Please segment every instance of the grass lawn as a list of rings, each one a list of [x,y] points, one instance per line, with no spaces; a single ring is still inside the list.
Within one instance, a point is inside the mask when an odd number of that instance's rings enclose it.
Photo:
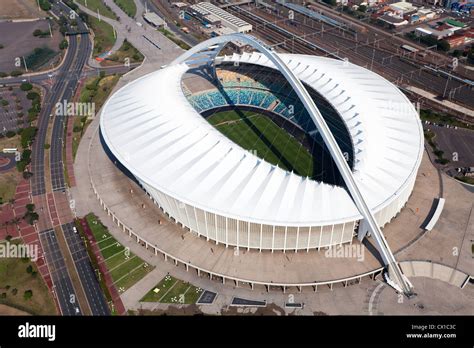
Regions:
[[[96,13],[98,9],[100,14],[100,15],[108,17],[112,19],[116,19],[118,17],[100,0],[76,0],[78,3],[85,6]],[[87,1],[87,6],[85,5],[86,3]]]
[[[90,213],[86,217],[88,223],[101,251],[102,256],[113,280],[119,292],[123,292],[132,286],[141,279],[154,268],[128,250],[122,245],[109,233],[107,229],[94,214]]]
[[[15,193],[16,187],[18,183],[21,178],[21,174],[17,170],[16,168],[13,168],[7,172],[3,172],[0,176],[0,203],[5,203],[12,199]],[[0,152],[5,148],[14,148],[21,149],[20,138],[19,134],[11,138],[4,137],[0,139]]]
[[[106,66],[115,65],[118,63],[124,64],[127,57],[130,63],[142,62],[144,58],[140,51],[138,51],[129,41],[125,40],[120,49],[110,56],[105,60],[101,62],[101,65]]]
[[[16,168],[12,168],[11,170],[0,175],[0,204],[5,203],[11,200],[15,196],[16,187],[21,179],[21,175]]]
[[[38,271],[35,264],[26,259],[14,258],[0,258],[0,304],[4,304],[24,311],[36,315],[53,315],[57,314],[56,308],[50,292]],[[24,300],[24,292],[31,289],[33,295],[29,300]],[[31,265],[35,274],[34,276],[25,270]],[[11,242],[12,243],[19,243],[19,241]]]
[[[87,79],[80,93],[80,101],[86,103],[95,103],[95,112],[98,113],[100,109],[107,99],[120,78],[120,75],[109,75],[111,76],[97,77],[91,77]],[[91,120],[87,120],[84,124],[80,117],[76,117],[74,121],[73,127],[81,130],[73,133],[72,149],[74,158],[75,158],[79,145],[81,139],[88,125],[90,124]]]
[[[167,275],[140,300],[142,302],[154,302],[167,303],[188,304],[192,304],[196,303],[202,293],[202,289],[196,287],[190,284],[169,275]]]
[[[245,149],[256,153],[257,156],[272,164],[276,165],[286,170],[293,170],[297,175],[313,177],[313,158],[306,148],[269,118],[253,111],[238,111],[240,112],[232,111],[227,111],[219,112],[207,118],[208,122],[210,123],[231,140]]]
[[[113,46],[116,40],[114,36],[114,31],[113,27],[104,21],[100,21],[95,17],[89,15],[89,24],[92,29],[94,33],[94,43],[93,56],[98,56],[110,50]]]
[[[457,180],[464,182],[471,185],[474,185],[474,177],[462,176],[464,177],[456,177]]]
[[[469,129],[474,130],[474,125],[471,125],[463,122],[451,116],[444,114],[434,112],[430,110],[421,110],[420,112],[420,116],[421,120],[426,121],[437,123],[441,123],[446,124],[451,126],[455,126]]]
[[[129,16],[133,18],[134,17],[135,17],[137,10],[135,3],[133,0],[114,0],[115,3]]]

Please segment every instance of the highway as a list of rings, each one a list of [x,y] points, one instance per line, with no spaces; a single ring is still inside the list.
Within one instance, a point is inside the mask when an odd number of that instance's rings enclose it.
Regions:
[[[73,315],[81,315],[82,312],[77,302],[77,297],[62,254],[59,246],[55,232],[52,228],[39,233],[41,243],[44,250],[45,256],[52,278],[54,290],[54,294],[59,304],[62,315],[72,316]]]
[[[45,195],[51,186],[52,191],[66,191],[66,184],[64,175],[63,150],[64,146],[63,141],[65,130],[66,115],[54,115],[56,102],[71,101],[87,61],[91,53],[92,47],[89,37],[85,31],[86,25],[78,18],[78,27],[81,34],[69,35],[69,47],[63,63],[59,69],[54,73],[54,83],[50,91],[46,94],[37,125],[38,131],[33,147],[32,155],[31,170],[34,174],[31,180],[33,196]],[[92,315],[110,315],[109,308],[87,254],[84,243],[73,233],[73,221],[62,221],[62,225],[58,226],[64,235],[68,250],[61,250],[54,229],[47,229],[40,232],[40,239],[45,250],[47,262],[52,274],[53,284],[62,315],[79,315],[84,313],[84,309],[81,310],[78,301],[71,305],[71,298],[77,299],[77,293],[72,284],[71,272],[76,272],[87,300],[87,304]],[[45,182],[45,153],[44,144],[48,143],[47,134],[49,121],[54,116],[50,148],[50,165],[51,185]],[[52,10],[57,16],[62,12],[69,13],[70,9],[64,4],[60,2],[55,2]],[[67,252],[71,254],[75,269],[67,269],[63,252]],[[31,81],[43,81],[49,77],[47,73],[32,77]]]
[[[74,223],[68,223],[61,226],[65,236],[72,257],[75,264],[89,304],[93,315],[110,315],[110,311],[104,296],[97,296],[97,294],[102,294],[102,291],[96,277],[96,274],[91,264],[86,250],[84,246],[84,242],[78,233],[74,231]]]

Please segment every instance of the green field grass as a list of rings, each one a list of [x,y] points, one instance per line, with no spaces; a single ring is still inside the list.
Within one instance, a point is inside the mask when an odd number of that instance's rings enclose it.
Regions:
[[[190,284],[169,275],[167,275],[141,299],[141,302],[156,302],[165,303],[188,304],[192,304],[196,303],[202,293],[202,289],[196,287]],[[156,291],[157,288],[160,291]]]
[[[81,5],[85,6],[96,13],[99,10],[100,15],[108,17],[112,19],[116,19],[118,17],[101,1],[103,0],[75,0]],[[87,2],[87,7],[86,5]]]
[[[86,218],[89,225],[101,251],[102,256],[113,280],[119,292],[123,292],[132,286],[150,272],[154,267],[149,265],[118,242],[109,232],[107,228],[100,221],[94,214],[88,214]]]
[[[215,113],[206,119],[210,123],[231,140],[245,149],[251,151],[259,157],[270,163],[278,166],[286,170],[293,171],[299,175],[312,177],[313,173],[313,158],[306,148],[285,130],[280,127],[276,124],[268,117],[252,111],[236,111],[232,110]]]
[[[134,17],[135,17],[137,10],[135,3],[133,0],[114,0],[115,3],[129,16],[133,18]]]
[[[0,304],[4,304],[24,311],[34,315],[53,315],[57,314],[56,307],[52,296],[37,269],[35,264],[28,259],[12,258],[0,258]],[[33,296],[29,299],[24,299],[24,292],[31,289]],[[34,273],[29,273],[26,271],[29,266]],[[14,244],[21,243],[17,240],[10,243]]]
[[[92,29],[94,33],[94,43],[93,56],[97,56],[110,50],[113,46],[116,40],[113,27],[109,24],[102,20],[100,21],[95,17],[89,15],[89,19],[88,23]]]

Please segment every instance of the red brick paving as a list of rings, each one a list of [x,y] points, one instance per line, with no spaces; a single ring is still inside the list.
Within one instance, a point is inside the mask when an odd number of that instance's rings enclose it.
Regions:
[[[52,193],[48,193],[47,195],[47,199],[50,215],[53,226],[54,227],[56,227],[60,225],[60,222],[59,217],[57,212],[53,194]]]
[[[29,180],[23,179],[17,185],[13,204],[6,204],[0,208],[0,236],[0,240],[4,240],[8,234],[15,238],[20,236],[26,245],[36,245],[38,249],[38,257],[36,264],[39,272],[50,290],[51,292],[53,289],[53,284],[50,273],[45,261],[43,248],[40,242],[37,227],[29,224],[22,219],[26,211],[26,205],[32,203],[31,193]],[[10,221],[15,218],[21,219],[17,224],[4,226],[5,222]],[[59,310],[59,304],[54,296],[53,297],[57,307]]]

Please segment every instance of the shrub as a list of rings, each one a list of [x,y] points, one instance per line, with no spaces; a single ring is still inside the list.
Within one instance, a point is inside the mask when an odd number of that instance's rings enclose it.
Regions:
[[[27,300],[31,299],[33,295],[33,294],[32,290],[26,290],[24,293],[24,299]]]
[[[63,50],[67,48],[68,46],[68,44],[67,39],[66,41],[65,39],[61,41],[59,45],[59,49]]]
[[[32,100],[36,100],[34,99],[40,98],[40,95],[36,92],[29,92],[27,95],[27,99]]]
[[[19,70],[15,70],[11,72],[10,75],[10,76],[15,77],[19,76],[23,74],[23,72]]]
[[[15,136],[16,134],[14,131],[10,130],[6,132],[6,136],[7,138],[11,138]]]
[[[23,82],[20,86],[20,89],[23,91],[29,91],[33,88],[32,84],[27,82]]]
[[[27,180],[33,176],[33,173],[28,171],[23,171],[23,178]]]

